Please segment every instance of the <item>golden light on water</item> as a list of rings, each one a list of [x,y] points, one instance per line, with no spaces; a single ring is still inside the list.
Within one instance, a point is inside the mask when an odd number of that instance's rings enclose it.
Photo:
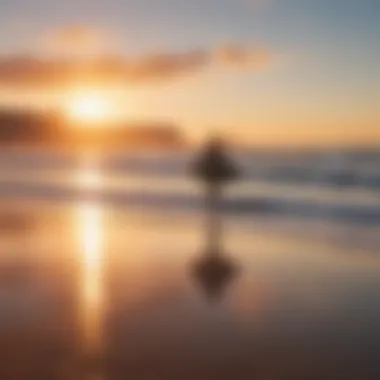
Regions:
[[[78,205],[78,229],[79,245],[82,265],[81,284],[80,314],[83,345],[83,353],[86,360],[92,360],[98,358],[101,354],[103,344],[102,333],[103,329],[104,301],[103,283],[104,267],[104,210],[100,203],[93,201],[86,201]],[[94,167],[84,167],[79,175],[84,188],[100,186],[101,180],[100,174],[96,171]]]
[[[93,277],[92,280],[99,278],[102,264],[103,239],[102,232],[102,211],[101,206],[94,203],[80,205],[80,223],[82,231],[82,244],[85,268],[86,270],[86,274],[90,274]]]

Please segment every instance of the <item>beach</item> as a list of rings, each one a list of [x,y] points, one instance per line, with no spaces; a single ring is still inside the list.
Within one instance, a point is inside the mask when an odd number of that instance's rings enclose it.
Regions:
[[[211,293],[194,273],[194,265],[205,256],[202,188],[186,178],[188,157],[182,160],[160,156],[165,168],[155,159],[129,158],[117,175],[100,159],[56,157],[40,160],[34,153],[27,159],[17,155],[12,158],[15,170],[3,159],[0,210],[0,279],[0,351],[2,355],[0,378],[125,379],[126,373],[132,379],[225,379],[303,379],[354,378],[377,379],[380,371],[377,360],[380,349],[380,290],[379,225],[374,215],[338,213],[348,209],[376,211],[377,189],[360,188],[344,192],[340,189],[306,190],[299,186],[283,184],[294,190],[281,195],[268,184],[242,183],[239,188],[227,190],[225,196],[227,205],[223,213],[222,255],[234,268],[233,274],[220,281],[218,292]],[[253,206],[243,212],[236,205],[248,195]],[[306,204],[319,202],[319,214],[308,207],[300,212],[299,203]],[[290,203],[292,212],[283,208]]]

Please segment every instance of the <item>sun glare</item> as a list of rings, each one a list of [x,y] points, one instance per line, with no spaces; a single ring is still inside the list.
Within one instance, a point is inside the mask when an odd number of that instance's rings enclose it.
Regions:
[[[67,105],[67,113],[69,117],[73,120],[78,122],[89,123],[99,123],[107,121],[113,118],[113,114],[112,107],[110,101],[106,98],[100,95],[94,94],[83,94],[82,96],[77,96],[69,101]]]

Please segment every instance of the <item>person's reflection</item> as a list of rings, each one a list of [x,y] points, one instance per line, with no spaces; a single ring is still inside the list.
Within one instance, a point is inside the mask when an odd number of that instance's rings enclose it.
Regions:
[[[197,282],[198,282],[206,297],[210,300],[220,299],[224,294],[228,286],[238,273],[238,267],[233,261],[227,258],[219,251],[206,252],[203,257],[194,264],[192,268],[192,274]]]
[[[81,286],[80,299],[81,346],[81,370],[86,372],[86,378],[94,378],[98,379],[103,378],[101,364],[104,344],[102,332],[104,309],[103,284],[104,254],[104,238],[103,209],[101,204],[94,202],[85,202],[79,205],[78,214],[78,224],[80,244],[80,252],[82,260]],[[91,183],[85,185],[92,186],[94,177],[99,181],[98,175],[95,171],[83,173],[83,178],[91,178]]]

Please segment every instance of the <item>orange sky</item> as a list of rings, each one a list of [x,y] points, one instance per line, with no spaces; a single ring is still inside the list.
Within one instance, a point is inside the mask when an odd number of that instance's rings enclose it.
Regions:
[[[68,104],[101,93],[114,118],[173,122],[184,128],[190,136],[201,137],[216,131],[240,140],[259,145],[301,145],[376,144],[380,139],[380,106],[380,71],[379,66],[380,50],[377,37],[380,30],[374,15],[376,5],[369,0],[354,5],[338,0],[333,4],[324,0],[315,4],[307,1],[302,6],[294,0],[262,2],[260,6],[247,6],[246,2],[223,0],[216,9],[210,0],[205,0],[202,9],[180,1],[177,9],[169,5],[168,0],[146,0],[152,9],[148,16],[137,2],[132,8],[115,0],[111,0],[106,8],[94,9],[94,18],[89,17],[84,8],[71,12],[70,4],[54,4],[60,13],[53,12],[52,1],[38,0],[39,6],[30,10],[29,19],[10,23],[10,19],[17,20],[18,8],[12,3],[8,8],[8,17],[0,12],[5,32],[0,39],[0,105],[7,106],[48,107],[69,113]],[[199,18],[200,9],[214,17]]]

